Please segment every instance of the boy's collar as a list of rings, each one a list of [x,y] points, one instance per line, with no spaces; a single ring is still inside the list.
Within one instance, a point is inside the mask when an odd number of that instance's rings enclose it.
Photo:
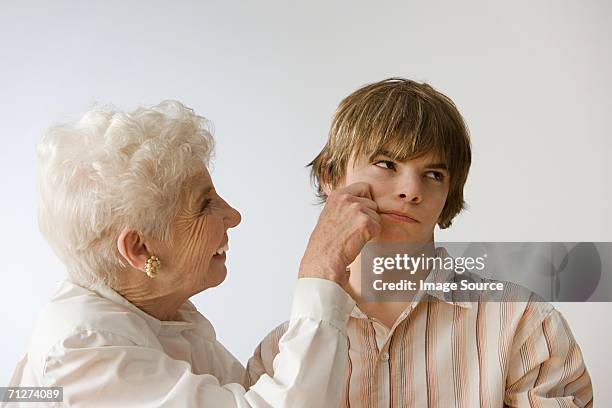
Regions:
[[[427,299],[426,294],[444,303],[455,306],[459,306],[466,309],[471,309],[474,302],[453,298],[453,292],[447,292],[435,290],[426,290],[417,294],[416,298],[406,310],[415,308],[420,302],[431,301],[431,299]],[[428,275],[424,282],[431,283],[442,283],[454,281],[456,277],[461,275],[452,270],[434,268]],[[355,305],[354,309],[350,316],[358,318],[368,318],[368,316]],[[450,255],[444,247],[437,247],[435,251],[435,256],[444,258]]]

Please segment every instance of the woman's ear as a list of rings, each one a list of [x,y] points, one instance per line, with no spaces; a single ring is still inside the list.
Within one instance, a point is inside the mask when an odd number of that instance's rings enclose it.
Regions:
[[[140,270],[144,270],[147,259],[150,255],[142,237],[138,231],[130,228],[125,228],[120,234],[117,240],[117,247],[119,252],[126,262],[130,264],[134,268]]]

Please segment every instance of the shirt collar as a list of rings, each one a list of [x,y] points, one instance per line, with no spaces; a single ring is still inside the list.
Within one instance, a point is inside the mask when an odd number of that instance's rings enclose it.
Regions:
[[[462,307],[468,309],[472,307],[472,302],[459,299],[456,295],[456,291],[445,292],[441,290],[428,290],[424,292],[434,297],[445,303]],[[456,281],[457,276],[461,275],[451,269],[442,268],[442,269],[437,268],[437,263],[436,261],[434,269],[430,272],[424,282],[443,283]],[[444,247],[436,247],[435,257],[445,258],[450,256]]]
[[[409,308],[414,307],[422,301],[428,301],[424,298],[429,295],[447,304],[468,309],[472,308],[472,302],[461,300],[453,297],[453,292],[446,292],[439,290],[428,290],[424,291],[420,291],[417,295]],[[454,280],[458,274],[454,270],[446,269],[437,269],[437,262],[436,262],[433,269],[428,275],[425,280],[425,282],[441,283],[454,281]],[[445,258],[449,256],[448,251],[443,247],[437,247],[435,250],[435,257]],[[353,310],[351,316],[358,318],[367,318],[367,315],[364,313],[355,305]]]
[[[117,292],[107,285],[99,284],[92,288],[84,288],[110,301],[122,306],[141,317],[156,335],[168,331],[179,332],[184,330],[193,328],[195,320],[199,315],[195,306],[188,300],[177,310],[177,314],[181,320],[173,321],[162,321],[140,309]],[[76,286],[81,286],[68,279],[64,283]]]

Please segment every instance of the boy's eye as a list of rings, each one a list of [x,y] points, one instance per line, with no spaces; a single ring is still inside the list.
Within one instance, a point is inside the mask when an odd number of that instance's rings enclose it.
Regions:
[[[426,174],[430,175],[433,175],[433,177],[431,176],[427,176],[435,180],[440,181],[444,180],[444,174],[440,172],[435,171],[431,171]]]
[[[379,160],[374,163],[375,166],[392,170],[396,170],[396,166],[394,162],[387,160]]]

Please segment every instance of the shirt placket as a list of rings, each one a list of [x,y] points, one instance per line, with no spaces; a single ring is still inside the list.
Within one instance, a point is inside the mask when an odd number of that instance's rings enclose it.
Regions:
[[[378,398],[377,400],[379,408],[390,407],[390,397],[391,388],[389,366],[389,358],[390,358],[388,346],[390,335],[389,330],[382,324],[375,320],[371,322],[374,329],[378,351],[377,358],[377,380],[378,390],[386,390],[386,392],[380,392],[377,394]]]
[[[401,313],[396,322],[390,330],[383,324],[377,320],[372,318],[369,319],[375,332],[375,337],[378,350],[377,362],[378,389],[387,391],[378,393],[378,407],[391,407],[391,399],[392,387],[397,385],[391,383],[390,360],[392,358],[389,347],[397,327],[407,318],[409,314],[414,308],[415,304],[412,305]]]

